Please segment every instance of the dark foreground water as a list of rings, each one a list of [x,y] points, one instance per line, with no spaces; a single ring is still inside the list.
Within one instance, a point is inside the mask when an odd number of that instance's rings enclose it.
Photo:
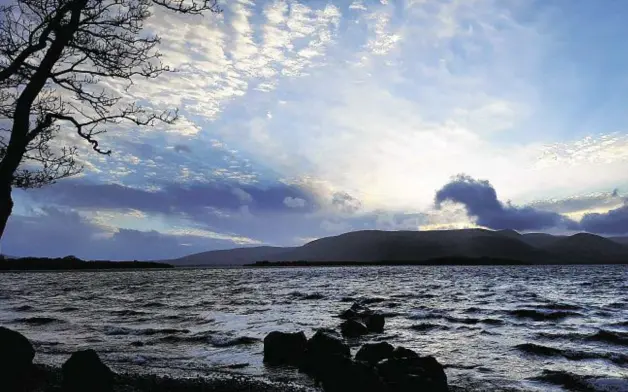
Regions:
[[[263,337],[272,330],[294,331],[303,330],[309,336],[316,327],[337,327],[340,320],[334,317],[357,299],[367,300],[372,308],[388,313],[385,334],[355,341],[384,340],[435,356],[445,366],[451,385],[474,385],[477,390],[515,389],[552,391],[589,388],[602,391],[628,391],[628,266],[452,267],[421,266],[417,267],[356,267],[257,269],[190,269],[147,271],[16,273],[0,274],[0,324],[21,331],[35,343],[38,362],[59,364],[78,348],[94,348],[115,370],[186,376],[193,376],[215,370],[244,373],[278,379],[304,379],[295,372],[266,369],[262,363]]]

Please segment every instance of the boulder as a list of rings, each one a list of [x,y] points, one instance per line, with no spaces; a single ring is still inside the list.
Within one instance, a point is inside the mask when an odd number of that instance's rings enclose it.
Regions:
[[[416,352],[410,349],[401,346],[397,346],[394,350],[392,354],[392,357],[397,358],[417,358],[420,356]]]
[[[346,320],[349,319],[357,318],[358,317],[358,313],[355,310],[351,309],[347,309],[338,316],[339,317]]]
[[[298,365],[302,361],[305,351],[307,343],[307,338],[303,332],[286,333],[286,332],[273,331],[264,338],[264,362],[273,365],[287,364],[288,365]]]
[[[385,318],[383,314],[375,312],[367,307],[359,303],[354,303],[350,308],[341,313],[338,317],[345,320],[352,320],[360,323],[366,326],[367,332],[378,333],[384,332]],[[363,334],[360,330],[358,326],[353,323],[341,323],[341,331],[343,331],[343,335],[353,337],[359,336]],[[345,333],[345,328],[348,332]]]
[[[361,336],[367,334],[369,331],[366,325],[361,322],[354,319],[350,319],[344,321],[340,326],[341,331],[342,335],[346,337],[353,338]]]
[[[326,378],[328,374],[336,370],[330,369],[331,364],[335,362],[339,362],[341,358],[350,358],[350,348],[342,339],[338,333],[332,330],[318,330],[307,342],[304,360],[301,366],[301,370],[317,379]]]
[[[405,357],[384,359],[376,365],[377,372],[383,380],[390,388],[391,392],[413,392],[417,391],[448,392],[447,378],[442,365],[433,357],[428,356],[424,357]]]
[[[386,342],[381,342],[377,343],[371,343],[365,344],[360,348],[356,354],[355,359],[357,361],[365,362],[372,366],[376,365],[380,360],[391,358],[393,355],[394,347],[390,344]]]
[[[101,392],[109,392],[113,391],[113,373],[107,365],[103,364],[95,351],[91,349],[74,352],[71,356],[62,366],[63,383],[63,392],[82,392],[86,391]]]
[[[306,346],[307,350],[306,355],[309,357],[324,358],[333,355],[337,355],[349,357],[350,355],[350,347],[343,341],[341,336],[336,331],[319,329],[308,341]]]
[[[20,333],[4,327],[0,327],[0,379],[2,384],[10,390],[16,389],[26,381],[33,367],[32,363],[35,353],[33,347],[27,338]]]
[[[385,319],[383,315],[378,313],[374,313],[366,316],[364,319],[367,328],[369,332],[380,333],[384,332]]]
[[[364,363],[353,361],[350,357],[335,354],[327,358],[320,368],[315,377],[322,385],[324,392],[345,392],[349,391],[372,392],[388,392],[387,387],[378,375],[374,368]]]

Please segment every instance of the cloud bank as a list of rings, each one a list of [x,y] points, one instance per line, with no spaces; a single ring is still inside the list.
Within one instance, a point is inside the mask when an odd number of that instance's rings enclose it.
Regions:
[[[493,229],[512,229],[522,231],[529,231],[553,229],[568,231],[584,231],[603,235],[628,233],[628,204],[602,213],[585,213],[580,221],[576,221],[560,213],[537,208],[540,203],[535,206],[516,206],[508,202],[504,203],[499,200],[495,189],[489,181],[475,179],[467,175],[462,174],[455,177],[451,181],[436,192],[435,201],[436,208],[440,209],[443,203],[448,202],[460,203],[464,206],[469,216],[474,220],[477,225]],[[544,203],[561,209],[566,212],[574,209],[591,206],[593,201],[602,201],[606,199],[598,196],[594,198],[567,199],[559,203]],[[611,198],[618,198],[617,189],[610,194]]]

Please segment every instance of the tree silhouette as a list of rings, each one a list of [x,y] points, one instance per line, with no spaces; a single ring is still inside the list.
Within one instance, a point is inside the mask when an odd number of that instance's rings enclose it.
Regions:
[[[13,4],[0,6],[0,239],[13,208],[11,188],[36,188],[79,173],[82,169],[75,159],[77,150],[75,146],[64,146],[51,142],[62,132],[72,131],[89,143],[96,153],[108,155],[112,152],[100,146],[97,137],[110,126],[125,121],[140,126],[148,126],[160,122],[171,123],[177,119],[177,109],[162,112],[125,101],[121,95],[103,86],[102,82],[119,80],[128,87],[134,78],[155,78],[171,68],[162,64],[156,48],[160,37],[145,34],[143,28],[154,7],[161,7],[174,13],[195,15],[207,12],[220,12],[216,0],[16,0]]]

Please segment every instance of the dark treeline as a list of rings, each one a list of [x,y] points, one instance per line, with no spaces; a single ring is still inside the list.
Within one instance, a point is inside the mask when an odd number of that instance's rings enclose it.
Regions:
[[[173,266],[165,263],[129,261],[106,261],[102,260],[94,261],[85,261],[71,256],[61,258],[39,258],[31,257],[0,260],[0,270],[83,270],[108,269],[134,269],[157,268],[173,268]]]
[[[310,266],[391,266],[416,265],[532,265],[533,263],[510,259],[503,259],[484,257],[477,258],[465,257],[447,257],[445,258],[437,258],[417,261],[413,260],[397,260],[389,261],[385,260],[379,261],[306,261],[302,260],[296,261],[259,261],[252,264],[246,266],[259,267],[287,267],[291,266],[295,267]]]

